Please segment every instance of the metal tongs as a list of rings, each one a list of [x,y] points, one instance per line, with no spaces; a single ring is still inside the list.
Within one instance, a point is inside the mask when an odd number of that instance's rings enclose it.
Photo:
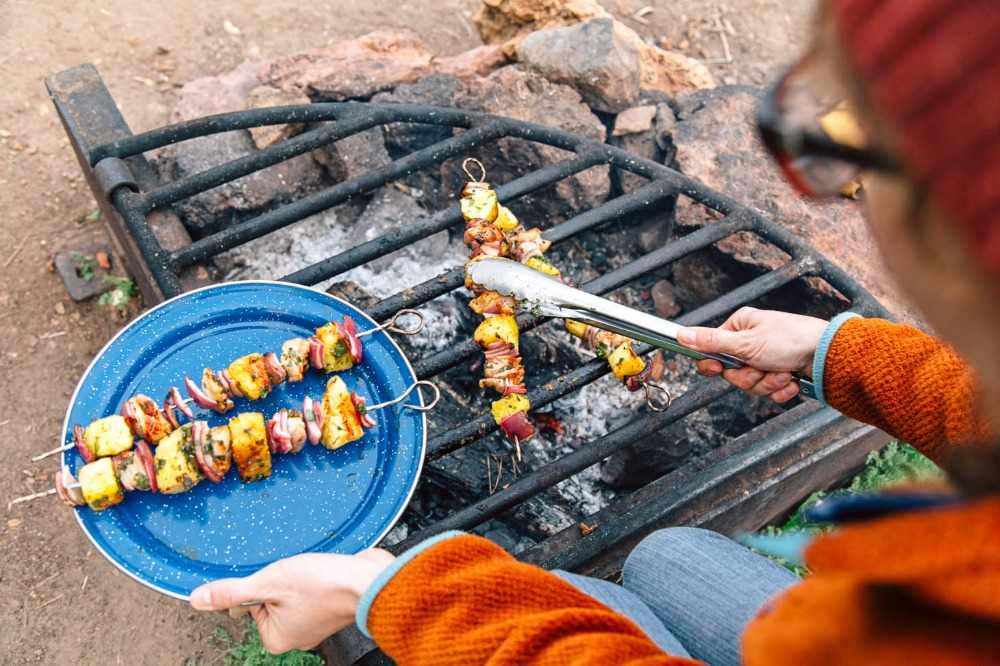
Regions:
[[[677,334],[681,327],[677,323],[642,312],[569,286],[518,262],[498,257],[487,257],[471,263],[467,269],[470,280],[476,284],[514,298],[519,308],[535,315],[575,320],[699,360],[712,359],[719,361],[725,368],[738,369],[746,365],[741,359],[727,354],[699,352],[677,342]],[[816,398],[815,387],[810,380],[797,376],[801,396]]]

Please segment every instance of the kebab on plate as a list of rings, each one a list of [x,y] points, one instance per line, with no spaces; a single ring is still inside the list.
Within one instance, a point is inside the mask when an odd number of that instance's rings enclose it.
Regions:
[[[272,455],[300,452],[307,441],[333,450],[363,438],[364,429],[376,426],[362,397],[351,391],[339,376],[329,378],[321,401],[304,398],[302,410],[282,408],[268,420],[262,412],[246,412],[235,415],[226,424],[210,427],[207,421],[196,420],[174,429],[161,440],[154,453],[143,439],[133,448],[88,462],[78,470],[78,482],[65,465],[55,476],[55,491],[64,502],[72,506],[86,505],[98,512],[123,501],[126,492],[139,491],[173,494],[186,492],[204,480],[220,483],[233,465],[243,483],[248,483],[269,477],[272,470]]]

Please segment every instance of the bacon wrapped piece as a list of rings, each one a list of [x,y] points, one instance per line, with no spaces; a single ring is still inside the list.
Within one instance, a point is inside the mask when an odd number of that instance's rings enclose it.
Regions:
[[[478,314],[488,317],[500,315],[513,315],[515,311],[515,302],[513,298],[502,295],[495,291],[486,291],[470,301],[469,305],[472,310]]]
[[[537,228],[530,228],[510,235],[509,239],[511,250],[511,257],[521,263],[526,263],[529,259],[542,256],[551,246],[551,242],[543,238],[541,230]]]

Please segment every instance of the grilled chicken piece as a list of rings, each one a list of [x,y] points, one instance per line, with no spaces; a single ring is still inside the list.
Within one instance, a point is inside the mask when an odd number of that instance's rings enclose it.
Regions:
[[[124,490],[116,474],[112,458],[105,457],[85,465],[79,469],[79,480],[84,500],[93,511],[101,511],[124,500]]]
[[[158,442],[170,433],[174,428],[153,399],[145,395],[138,394],[124,403],[122,410],[122,414],[135,436],[153,443]]]
[[[195,460],[194,449],[191,434],[191,424],[186,424],[180,428],[174,431],[158,444],[155,453],[156,480],[159,492],[166,494],[174,494],[188,491],[201,481],[202,475]]]
[[[514,314],[516,305],[514,299],[508,296],[502,295],[494,291],[486,291],[471,300],[469,304],[471,309],[478,314],[488,317],[495,315],[510,315]]]
[[[115,455],[132,448],[134,438],[133,433],[124,417],[119,415],[115,415],[96,420],[88,425],[84,432],[83,439],[86,448],[97,458]]]
[[[216,472],[222,477],[229,471],[232,461],[231,440],[229,427],[225,425],[209,428],[203,446],[203,453],[213,466]]]
[[[293,338],[284,342],[282,346],[281,363],[287,374],[287,382],[297,382],[302,380],[309,366],[309,340],[302,338]]]
[[[124,490],[129,491],[141,490],[148,491],[152,489],[146,466],[136,450],[131,450],[120,453],[112,458],[118,478]]]
[[[526,263],[530,258],[540,257],[548,250],[551,245],[551,241],[543,239],[541,230],[537,228],[533,228],[512,234],[509,238],[511,245],[511,256],[516,260],[522,263]]]
[[[328,381],[322,403],[323,420],[321,442],[327,449],[335,449],[361,438],[364,434],[360,416],[347,386],[340,377],[334,376]]]
[[[205,394],[216,403],[214,410],[220,413],[225,413],[235,406],[229,394],[220,382],[214,373],[210,368],[205,368],[203,371],[201,386]]]
[[[271,455],[267,439],[264,415],[259,412],[247,412],[233,417],[229,422],[228,426],[230,434],[232,458],[236,465],[241,481],[250,482],[262,479],[271,475]]]

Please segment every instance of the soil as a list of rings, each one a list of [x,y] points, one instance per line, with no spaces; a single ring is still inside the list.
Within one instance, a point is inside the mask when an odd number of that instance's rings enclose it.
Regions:
[[[0,498],[4,506],[11,498],[51,487],[54,463],[30,463],[31,455],[56,446],[69,396],[86,365],[124,321],[95,302],[72,303],[49,262],[59,250],[83,249],[108,242],[101,222],[87,217],[96,207],[43,86],[44,76],[83,62],[95,63],[134,132],[164,125],[179,82],[228,70],[250,56],[277,56],[381,29],[413,28],[438,54],[454,54],[480,43],[470,20],[477,0],[340,0],[336,3],[195,1],[137,4],[123,0],[91,2],[0,0],[0,80],[5,82],[0,111],[0,334],[6,342],[0,354],[0,444],[10,464],[0,469]],[[51,497],[5,509],[0,526],[0,661],[5,664],[180,664],[189,659],[208,664],[222,656],[209,640],[217,626],[236,628],[225,615],[201,615],[126,578],[94,551],[68,512]],[[760,84],[797,53],[806,36],[811,3],[789,3],[776,0],[729,0],[722,13],[732,63],[721,63],[726,53],[720,32],[711,31],[719,6],[699,0],[656,0],[648,13],[642,0],[604,0],[605,7],[651,41],[709,61],[719,82]]]

